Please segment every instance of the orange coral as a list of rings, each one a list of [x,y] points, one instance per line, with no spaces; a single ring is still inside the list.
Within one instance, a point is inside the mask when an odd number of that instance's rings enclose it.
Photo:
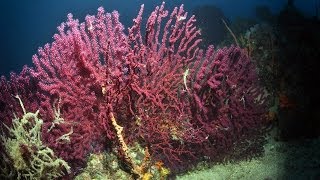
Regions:
[[[156,163],[155,161],[155,165],[158,170],[159,170],[163,167],[164,163],[161,161],[157,161]]]

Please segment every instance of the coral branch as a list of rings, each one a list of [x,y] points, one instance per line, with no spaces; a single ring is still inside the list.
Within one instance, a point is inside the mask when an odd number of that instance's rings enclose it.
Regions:
[[[57,178],[66,174],[64,172],[70,173],[70,168],[68,164],[64,160],[57,157],[51,149],[43,144],[41,138],[41,128],[43,123],[42,119],[38,118],[39,111],[34,113],[26,112],[25,108],[19,96],[15,96],[19,101],[20,105],[23,110],[24,114],[21,119],[16,117],[13,121],[13,127],[11,128],[7,127],[10,133],[10,137],[6,137],[6,135],[2,135],[1,139],[7,153],[12,161],[14,168],[18,174],[18,177],[23,178],[37,179],[46,178]]]

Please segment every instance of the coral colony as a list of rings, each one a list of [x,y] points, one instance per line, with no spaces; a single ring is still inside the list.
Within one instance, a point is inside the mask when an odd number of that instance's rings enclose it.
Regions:
[[[196,20],[194,16],[189,17],[182,7],[176,8],[170,13],[164,8],[164,3],[152,12],[148,19],[145,27],[141,24],[144,6],[142,6],[131,27],[126,30],[119,20],[119,12],[106,13],[102,7],[98,9],[97,15],[93,16],[88,15],[82,24],[69,13],[67,21],[60,25],[52,43],[44,45],[33,58],[34,67],[24,67],[20,74],[11,74],[10,81],[2,77],[0,83],[0,117],[3,125],[2,150],[6,165],[2,169],[3,173],[40,177],[43,170],[54,175],[68,174],[70,167],[73,173],[72,177],[83,168],[90,154],[105,151],[115,152],[127,171],[137,178],[151,177],[150,167],[155,165],[168,168],[165,174],[178,172],[204,160],[215,161],[232,152],[236,143],[250,136],[259,134],[266,121],[266,94],[259,85],[254,62],[249,59],[245,51],[234,46],[217,49],[210,45],[206,50],[200,48],[201,32],[194,24]],[[135,159],[129,149],[137,144],[143,149],[145,158],[139,163]],[[16,156],[23,156],[19,166],[25,165],[25,169],[16,167]],[[26,139],[21,132],[17,132],[18,128],[29,132],[30,136]],[[31,165],[34,161],[47,163]],[[36,112],[28,117],[26,112]],[[10,167],[10,160],[14,167]]]

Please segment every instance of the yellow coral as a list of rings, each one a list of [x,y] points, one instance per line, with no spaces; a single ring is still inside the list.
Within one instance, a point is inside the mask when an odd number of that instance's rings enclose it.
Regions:
[[[160,169],[160,175],[161,179],[163,179],[167,177],[170,173],[170,170],[168,168],[162,167]]]
[[[142,180],[150,180],[152,178],[152,174],[150,173],[145,173],[142,178]]]

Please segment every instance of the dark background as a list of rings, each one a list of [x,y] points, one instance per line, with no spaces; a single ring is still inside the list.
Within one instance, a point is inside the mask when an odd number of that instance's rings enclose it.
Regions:
[[[57,32],[56,28],[61,22],[65,21],[68,13],[71,13],[82,22],[86,14],[96,14],[98,6],[103,6],[109,13],[113,10],[118,10],[120,14],[121,22],[127,27],[132,24],[132,20],[137,14],[141,4],[145,4],[144,18],[148,16],[155,6],[160,5],[162,1],[150,0],[61,0],[37,0],[21,1],[14,0],[10,1],[0,1],[0,13],[1,19],[0,38],[1,42],[0,49],[0,75],[4,75],[8,76],[11,71],[19,73],[24,64],[31,65],[32,61],[31,59],[33,54],[37,53],[38,47],[42,46],[46,43],[51,43],[53,34]],[[239,16],[246,17],[253,16],[254,12],[253,8],[258,5],[265,5],[270,7],[271,11],[277,13],[285,4],[287,0],[197,0],[171,0],[166,2],[166,7],[171,9],[175,6],[179,6],[181,3],[185,4],[185,9],[190,12],[197,6],[206,4],[218,6],[230,20]],[[314,15],[314,0],[299,0],[294,2],[297,7],[308,15]]]

